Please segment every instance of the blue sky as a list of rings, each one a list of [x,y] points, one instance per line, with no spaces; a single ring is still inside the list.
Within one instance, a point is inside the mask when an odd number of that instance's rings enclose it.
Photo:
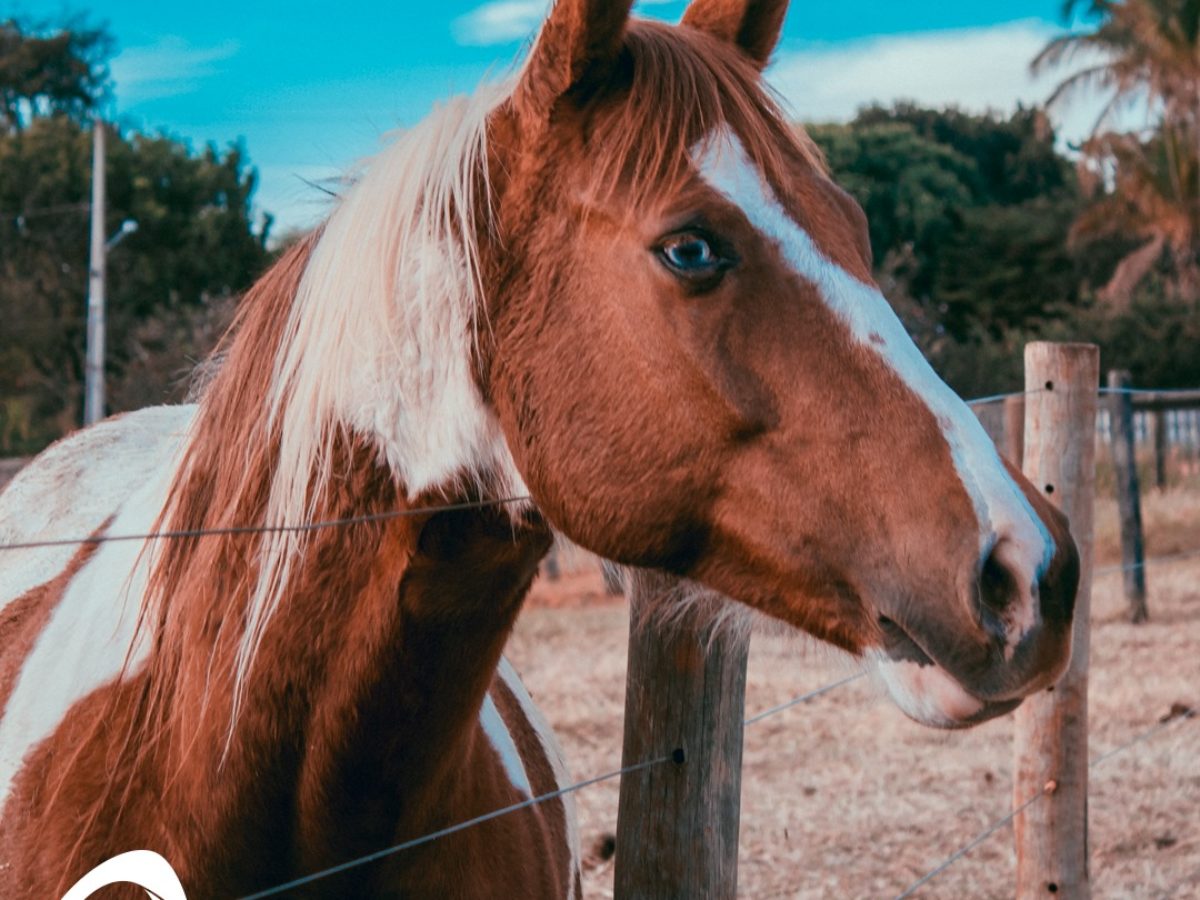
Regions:
[[[388,130],[417,121],[438,98],[472,89],[484,77],[504,74],[519,56],[547,0],[450,0],[416,3],[403,0],[289,0],[213,0],[185,4],[170,0],[96,0],[74,3],[16,0],[14,10],[39,18],[59,16],[64,8],[89,12],[93,20],[107,22],[120,43],[120,55],[115,59],[116,113],[134,126],[186,138],[198,145],[243,138],[262,179],[257,205],[276,214],[281,228],[309,226],[321,216],[327,200],[304,181],[330,177],[375,150]],[[956,103],[968,109],[1010,108],[1019,100],[1036,101],[1048,94],[1048,82],[1034,83],[1026,72],[1030,56],[1059,29],[1060,0],[961,0],[955,5],[939,0],[847,0],[820,4],[795,0],[770,77],[799,116],[812,120],[846,120],[862,103],[906,98],[934,104]],[[645,15],[676,21],[686,4],[680,0],[643,0],[637,10]]]

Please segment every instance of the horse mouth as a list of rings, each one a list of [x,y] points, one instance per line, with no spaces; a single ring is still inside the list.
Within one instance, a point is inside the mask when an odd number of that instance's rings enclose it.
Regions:
[[[968,728],[1012,711],[1021,704],[1021,698],[995,701],[980,698],[942,667],[900,624],[885,616],[880,616],[879,623],[884,639],[882,647],[875,655],[875,668],[892,700],[905,715],[921,724],[944,729]]]
[[[886,616],[880,615],[878,621],[884,637],[884,649],[889,658],[897,662],[911,662],[921,666],[937,666],[936,662],[907,631],[894,620]]]

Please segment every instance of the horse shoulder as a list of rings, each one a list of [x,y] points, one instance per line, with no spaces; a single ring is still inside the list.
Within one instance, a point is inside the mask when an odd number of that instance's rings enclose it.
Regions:
[[[87,537],[104,525],[168,455],[169,445],[174,445],[193,419],[194,406],[152,407],[112,418],[75,433],[51,446],[26,466],[0,494],[0,546]],[[6,551],[0,548],[0,608],[61,572],[76,554],[76,544]]]
[[[118,678],[127,661],[138,662],[130,653],[148,564],[142,541],[128,541],[0,550],[0,635],[7,638],[0,646],[0,809],[4,806],[14,780],[31,749],[50,737],[71,708],[94,690]],[[0,496],[0,546],[113,534],[142,534],[153,528],[170,483],[178,450],[194,411],[190,407],[161,407],[111,419],[62,440],[33,461]]]

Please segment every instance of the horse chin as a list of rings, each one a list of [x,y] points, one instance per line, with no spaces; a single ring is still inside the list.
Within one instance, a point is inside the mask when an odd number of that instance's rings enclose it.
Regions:
[[[907,716],[920,724],[941,729],[958,729],[970,727],[1014,710],[1021,703],[1020,699],[995,702],[982,700],[970,693],[945,670],[931,661],[908,659],[894,659],[882,650],[871,650],[866,655],[873,675],[880,681],[895,705]]]

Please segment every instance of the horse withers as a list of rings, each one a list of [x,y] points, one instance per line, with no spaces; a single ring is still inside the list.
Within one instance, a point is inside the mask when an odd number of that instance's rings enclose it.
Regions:
[[[870,662],[904,712],[928,724],[956,728],[1000,714],[1055,680],[1067,664],[1078,561],[1064,520],[1018,473],[1006,468],[967,407],[932,373],[873,282],[866,225],[860,208],[831,181],[814,146],[783,118],[759,76],[780,34],[783,0],[694,0],[677,28],[629,18],[630,0],[558,0],[515,81],[448,104],[379,153],[315,232],[289,249],[245,298],[198,405],[135,412],[87,429],[45,452],[0,496],[0,545],[89,536],[93,542],[0,550],[0,858],[7,897],[49,897],[112,856],[143,848],[163,855],[192,897],[236,896],[290,881],[565,785],[561,753],[501,651],[553,530],[608,559],[689,579]],[[561,797],[296,889],[298,896],[579,897],[578,848],[570,797]],[[155,531],[176,536],[142,541],[106,540]]]

